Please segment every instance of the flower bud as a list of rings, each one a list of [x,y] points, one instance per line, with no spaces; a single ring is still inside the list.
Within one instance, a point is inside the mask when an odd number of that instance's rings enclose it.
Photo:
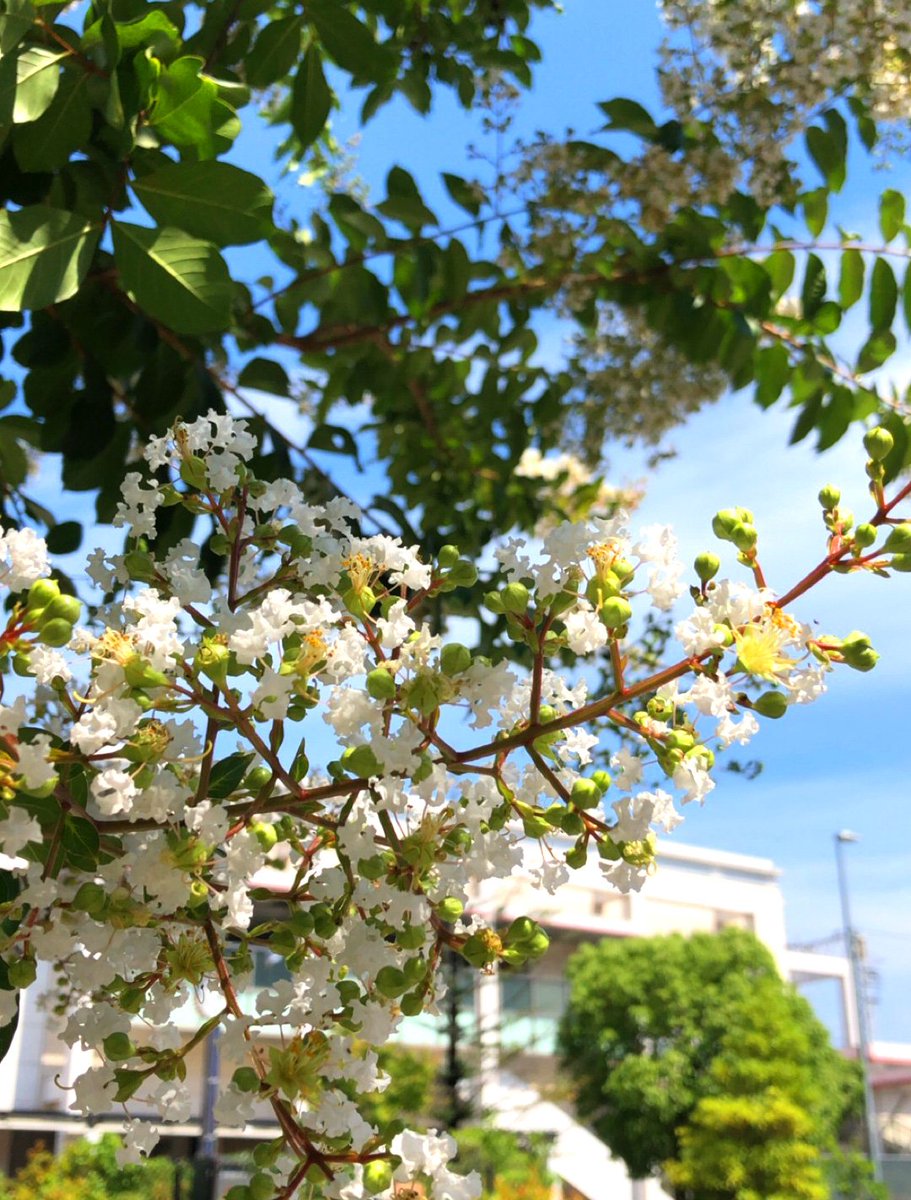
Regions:
[[[853,631],[843,640],[840,648],[842,656],[846,664],[854,669],[864,672],[871,670],[875,666],[879,656],[872,646],[868,636],[859,631]]]
[[[73,624],[62,618],[54,618],[41,627],[38,636],[40,642],[51,647],[61,647],[67,645],[73,635]]]
[[[103,1039],[103,1046],[105,1057],[112,1062],[122,1061],[131,1057],[135,1052],[135,1048],[129,1036],[122,1032],[114,1032]]]
[[[505,612],[518,615],[526,612],[530,596],[528,588],[520,582],[513,582],[506,585],[501,591],[501,601]]]
[[[258,1172],[252,1175],[247,1185],[252,1200],[272,1200],[276,1192],[276,1185],[271,1175],[264,1172]]]
[[[278,841],[278,835],[274,825],[270,823],[258,821],[251,824],[250,830],[254,835],[262,849],[268,852],[272,850]]]
[[[245,1093],[251,1093],[259,1090],[260,1084],[259,1077],[254,1069],[248,1066],[243,1066],[236,1069],[232,1077],[232,1082],[238,1091]]]
[[[107,898],[103,885],[91,882],[81,884],[70,905],[74,910],[86,913],[91,916],[96,917],[101,914],[105,907]]]
[[[753,703],[753,709],[761,715],[771,719],[777,719],[783,716],[788,707],[788,702],[783,693],[772,690],[761,694]]]
[[[445,897],[437,906],[436,910],[440,920],[450,923],[457,921],[461,916],[464,910],[464,905],[457,897]]]
[[[484,606],[497,615],[503,614],[504,610],[503,603],[499,593],[494,590],[485,594],[483,600]]]
[[[461,559],[448,571],[447,579],[449,583],[459,587],[471,587],[476,583],[478,576],[477,568],[473,562]]]
[[[362,1180],[365,1191],[370,1195],[376,1195],[390,1187],[393,1180],[393,1172],[390,1163],[384,1159],[365,1163]]]
[[[226,685],[230,653],[226,645],[220,642],[210,640],[204,642],[196,653],[195,660],[196,670],[221,686]]]
[[[694,568],[697,576],[702,583],[707,583],[718,573],[721,563],[718,556],[709,552],[705,552],[696,557],[694,564]]]
[[[247,775],[244,781],[245,788],[252,792],[256,792],[265,787],[273,778],[272,771],[263,764],[252,769]]]
[[[472,662],[471,654],[467,647],[458,643],[450,643],[443,647],[440,654],[440,666],[444,674],[450,677],[468,670]]]
[[[864,446],[870,458],[876,462],[882,462],[892,450],[894,443],[893,435],[881,425],[868,431],[865,435],[863,441]]]
[[[841,495],[840,489],[832,485],[825,485],[818,494],[818,500],[823,509],[827,511],[831,511],[838,507],[840,501]]]
[[[391,672],[383,667],[378,667],[368,673],[366,680],[367,691],[371,698],[381,701],[386,701],[394,698],[396,694],[396,685],[395,680]]]
[[[905,553],[901,554],[896,554],[891,558],[890,565],[894,570],[904,573],[911,572],[911,553]]]
[[[603,623],[610,629],[616,629],[626,624],[632,616],[632,608],[628,601],[620,596],[608,598],[599,609],[599,615]]]
[[[438,563],[440,567],[447,570],[453,567],[458,561],[460,557],[460,552],[457,546],[446,544],[440,550],[438,556]]]
[[[565,859],[567,866],[571,869],[575,870],[583,868],[586,864],[587,860],[587,851],[584,845],[576,844],[570,850],[566,852]]]
[[[382,765],[377,759],[372,749],[368,746],[364,745],[348,749],[341,755],[341,761],[348,772],[360,778],[371,778],[382,774]]]
[[[42,610],[50,603],[60,595],[60,588],[55,579],[39,579],[32,584],[28,592],[26,603],[29,610]]]
[[[77,622],[82,614],[82,605],[77,597],[67,594],[60,594],[45,606],[42,617],[42,624],[54,619],[62,619],[72,625]]]
[[[406,993],[399,1001],[399,1009],[404,1016],[417,1016],[423,1011],[424,1003],[424,997],[420,988]]]
[[[601,803],[602,790],[593,779],[582,778],[575,781],[571,791],[571,802],[575,808],[585,810],[595,808]]]
[[[179,474],[182,481],[189,487],[199,490],[205,490],[208,485],[208,475],[205,461],[197,455],[190,455],[181,462]]]
[[[380,993],[388,998],[393,999],[401,995],[409,987],[404,974],[400,969],[390,966],[384,966],[378,972],[375,979],[375,986]]]
[[[124,677],[129,686],[133,688],[147,688],[168,686],[170,682],[166,675],[143,660],[140,655],[134,653],[123,666]]]
[[[612,784],[612,779],[609,773],[603,769],[597,769],[592,774],[591,778],[602,794],[606,793]]]
[[[911,552],[911,523],[904,522],[892,527],[889,532],[883,549],[888,552],[907,553]]]
[[[514,946],[527,941],[534,936],[538,928],[536,922],[526,915],[513,920],[506,933],[504,940],[507,945]]]
[[[343,595],[343,602],[350,613],[355,617],[361,619],[369,614],[373,609],[376,603],[376,594],[368,584],[358,588],[351,588]]]
[[[758,532],[753,525],[742,522],[735,522],[730,531],[730,539],[739,551],[746,553],[754,548],[758,539]]]
[[[856,546],[861,549],[865,549],[874,544],[877,538],[878,534],[876,527],[868,523],[863,523],[858,525],[854,532],[854,541]]]

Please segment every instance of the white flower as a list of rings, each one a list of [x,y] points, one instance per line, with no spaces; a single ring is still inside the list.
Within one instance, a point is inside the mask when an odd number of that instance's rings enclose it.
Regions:
[[[50,571],[47,547],[45,541],[29,528],[20,530],[10,529],[0,535],[0,581],[11,591],[16,592],[31,586],[37,579],[48,575]]]
[[[564,618],[568,646],[575,654],[586,655],[606,645],[608,638],[607,629],[596,612],[588,602],[583,600],[576,609]]]

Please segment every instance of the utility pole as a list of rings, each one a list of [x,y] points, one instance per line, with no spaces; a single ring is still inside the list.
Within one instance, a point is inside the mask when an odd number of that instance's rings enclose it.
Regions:
[[[216,1025],[205,1040],[205,1072],[201,1121],[201,1134],[194,1159],[191,1200],[214,1200],[217,1178],[217,1138],[214,1108],[219,1094],[220,1068],[220,1049],[221,1025]]]
[[[871,1039],[868,1004],[865,983],[865,967],[860,935],[854,929],[851,916],[847,876],[844,859],[844,844],[859,842],[859,836],[849,830],[842,830],[835,835],[835,851],[845,947],[848,955],[852,985],[857,1013],[859,1053],[863,1084],[865,1117],[869,1155],[876,1181],[882,1181],[882,1151],[872,1082],[870,1048]]]

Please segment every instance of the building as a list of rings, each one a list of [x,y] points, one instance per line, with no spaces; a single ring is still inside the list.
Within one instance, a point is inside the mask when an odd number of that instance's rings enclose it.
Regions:
[[[771,950],[784,976],[801,986],[826,979],[839,995],[844,1046],[857,1046],[857,1026],[846,958],[788,947],[779,871],[771,860],[668,842],[660,848],[658,871],[639,894],[621,895],[605,882],[594,860],[580,870],[553,896],[535,889],[523,870],[507,881],[479,884],[472,899],[472,910],[492,922],[506,924],[518,915],[533,915],[551,934],[550,952],[526,970],[472,976],[470,999],[458,1016],[464,1040],[473,1046],[476,1072],[471,1084],[475,1105],[505,1128],[552,1135],[551,1165],[572,1200],[659,1200],[666,1195],[656,1182],[633,1184],[604,1146],[549,1094],[555,1074],[554,1051],[557,1026],[567,995],[564,967],[567,959],[582,943],[607,937],[634,937],[719,930],[732,925],[753,931]],[[15,1169],[38,1138],[59,1145],[67,1139],[121,1126],[117,1113],[90,1124],[68,1111],[68,1094],[63,1086],[86,1068],[86,1051],[68,1049],[55,1036],[53,1018],[38,1007],[36,988],[26,993],[20,1027],[0,1075],[0,1168]],[[885,1134],[911,1135],[911,1057],[905,1048],[893,1048],[892,1060],[876,1078]],[[190,1158],[200,1136],[206,1066],[201,1046],[187,1058],[188,1076],[200,1100],[197,1114],[184,1125],[170,1127],[162,1149],[174,1158]],[[442,1056],[447,1044],[446,1020],[424,1016],[404,1022],[401,1040]],[[278,1133],[266,1112],[245,1130],[218,1129],[220,1157]],[[256,982],[261,987],[273,981],[282,962],[264,952],[257,961]],[[194,1000],[174,1018],[195,1030],[206,1000]],[[541,854],[535,843],[527,853]]]

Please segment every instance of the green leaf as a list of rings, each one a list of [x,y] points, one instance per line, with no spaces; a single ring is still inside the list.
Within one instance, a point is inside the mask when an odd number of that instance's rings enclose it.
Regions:
[[[225,148],[224,141],[230,142],[236,134],[229,131],[226,126],[237,119],[234,110],[219,98],[216,82],[202,74],[203,60],[194,56],[183,56],[162,70],[151,86],[151,106],[149,120],[162,136],[180,148],[193,149],[200,158],[211,158]]]
[[[263,238],[271,225],[273,194],[260,178],[229,163],[207,160],[199,163],[178,163],[134,180],[131,187],[148,212],[160,225],[177,227],[197,237],[222,246],[255,242]]]
[[[481,208],[483,197],[483,191],[478,185],[470,183],[463,178],[454,174],[444,172],[442,178],[451,199],[458,205],[473,216],[477,216]]]
[[[290,120],[302,149],[308,148],[321,135],[326,125],[332,102],[332,93],[326,81],[319,52],[312,44],[308,49],[294,79],[291,94]]]
[[[865,269],[863,254],[857,249],[848,248],[842,254],[839,284],[839,301],[843,310],[853,306],[860,298],[863,292]]]
[[[347,429],[336,425],[322,424],[314,429],[307,443],[307,448],[348,455],[354,459],[356,463],[360,465],[357,445],[353,436]]]
[[[767,408],[779,398],[790,377],[791,367],[789,355],[785,346],[777,342],[772,345],[759,350],[756,356],[755,378],[756,382],[756,400],[762,408]]]
[[[862,374],[875,369],[882,365],[894,352],[896,348],[896,339],[890,328],[874,332],[862,348],[858,357],[856,369],[857,373]]]
[[[120,273],[121,283],[137,304],[153,318],[181,333],[197,334],[224,329],[229,325],[233,287],[227,267],[216,248],[179,230],[167,228],[154,230],[119,222],[112,227],[115,262]]]
[[[297,61],[300,49],[302,22],[299,17],[286,17],[268,23],[259,33],[245,61],[246,82],[252,88],[265,88],[286,76]]]
[[[169,57],[169,52],[180,44],[180,34],[176,27],[161,9],[155,9],[130,21],[116,21],[115,28],[120,51],[130,51],[140,47],[148,46],[157,57]],[[82,49],[86,50],[102,43],[105,36],[102,19],[92,24],[83,34]]]
[[[253,752],[237,752],[218,762],[213,767],[210,778],[207,795],[213,799],[225,799],[236,790],[247,773],[255,757]]]
[[[769,277],[771,286],[771,298],[776,301],[787,291],[793,281],[795,270],[795,257],[792,252],[780,249],[774,251],[766,258],[762,264]]]
[[[273,360],[257,357],[245,365],[238,378],[238,387],[261,391],[280,396],[288,396],[290,389],[290,383],[287,373],[281,365]]]
[[[0,1063],[4,1059],[9,1051],[18,1026],[19,1016],[19,1004],[17,996],[15,1015],[9,1023],[0,1027]],[[6,963],[0,960],[0,990],[13,990],[9,985]]]
[[[88,142],[92,128],[92,113],[88,93],[90,77],[87,72],[68,72],[63,75],[59,89],[48,109],[36,120],[15,130],[13,138],[14,153],[21,168],[27,172],[50,171],[66,164],[72,154]]]
[[[892,189],[888,189],[883,192],[880,201],[879,218],[881,231],[884,239],[889,243],[900,232],[905,220],[905,199],[902,194]]]
[[[821,305],[826,292],[826,273],[822,262],[818,256],[813,253],[808,256],[803,286],[801,293],[801,300],[804,318],[810,320]]]
[[[897,284],[891,266],[884,258],[876,258],[871,275],[870,292],[870,309],[869,313],[871,328],[875,332],[890,328],[895,315],[898,295]]]
[[[97,867],[100,840],[98,832],[92,822],[84,818],[67,815],[64,821],[61,837],[61,841],[70,865],[82,870],[92,871]]]
[[[67,55],[63,53],[50,51],[41,47],[29,47],[18,55],[16,89],[12,120],[16,124],[34,121],[44,113],[55,96],[60,80],[60,63]]]
[[[606,129],[627,131],[649,140],[657,134],[657,127],[653,118],[643,106],[635,101],[623,98],[619,98],[597,104],[608,119]]]
[[[845,179],[845,145],[842,140],[831,132],[812,125],[806,132],[806,141],[808,152],[822,175],[829,189],[836,192],[843,186]]]
[[[6,55],[12,50],[32,27],[35,20],[35,13],[32,4],[25,0],[6,0],[5,12],[0,20],[0,55]]]
[[[802,201],[805,219],[809,230],[814,237],[818,237],[824,228],[827,220],[828,210],[828,192],[826,188],[819,188],[804,195]]]
[[[434,225],[438,223],[435,214],[425,206],[413,177],[401,167],[396,166],[389,171],[386,182],[388,194],[387,199],[377,206],[379,211],[386,217],[400,222],[409,228],[416,231],[427,225]]]
[[[370,30],[336,0],[308,0],[305,9],[306,16],[313,25],[324,48],[331,58],[344,70],[349,72],[358,81],[373,81],[381,79],[392,62],[387,50],[378,44]]]
[[[83,217],[40,205],[13,212],[0,212],[0,311],[20,311],[41,309],[72,296],[77,290],[90,265],[100,234],[98,227]]]
[[[54,526],[48,531],[45,539],[50,552],[54,554],[67,554],[78,550],[82,540],[82,525],[77,521],[65,521]]]

